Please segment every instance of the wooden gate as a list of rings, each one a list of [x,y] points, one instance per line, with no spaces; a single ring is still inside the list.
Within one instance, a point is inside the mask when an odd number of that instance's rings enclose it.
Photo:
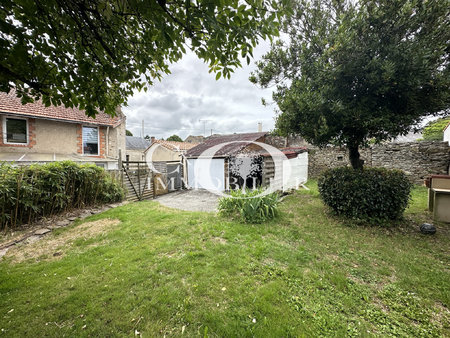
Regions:
[[[127,194],[126,199],[130,201],[138,201],[146,199],[154,198],[153,187],[153,173],[149,167],[146,162],[140,161],[122,161],[123,181],[124,185],[127,190]]]
[[[173,191],[180,190],[182,187],[182,167],[181,163],[168,163],[167,166],[167,177],[168,189],[169,191]]]

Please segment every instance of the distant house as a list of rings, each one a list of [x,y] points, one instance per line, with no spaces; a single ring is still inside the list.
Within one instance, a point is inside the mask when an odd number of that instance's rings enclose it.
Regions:
[[[444,130],[443,137],[443,141],[447,141],[449,144],[450,146],[450,121],[445,128]]]
[[[151,161],[154,168],[159,171],[166,172],[168,175],[168,180],[174,177],[175,181],[174,189],[169,186],[169,190],[181,188],[181,178],[187,181],[186,172],[186,161],[183,155],[190,149],[198,145],[194,143],[159,140],[152,137],[152,142],[145,152],[146,160]]]
[[[145,161],[145,151],[150,145],[150,141],[140,137],[128,136],[126,136],[126,155],[125,159],[128,161]]]
[[[204,141],[204,136],[196,136],[190,135],[183,141],[189,143],[193,143],[198,144]]]
[[[6,161],[21,164],[27,164],[39,162],[43,163],[64,160],[72,160],[78,162],[94,163],[107,169],[116,169],[118,164],[119,151],[125,152],[125,116],[118,109],[117,116],[113,117],[100,112],[95,119],[86,116],[84,112],[78,109],[51,106],[47,107],[39,101],[22,105],[20,98],[16,97],[14,91],[8,94],[0,92],[0,161]]]
[[[182,154],[184,154],[190,149],[198,145],[195,143],[181,142],[171,141],[159,140],[152,138],[152,142],[150,146],[146,149],[145,153],[147,154],[151,151],[151,160],[154,162],[182,162]]]

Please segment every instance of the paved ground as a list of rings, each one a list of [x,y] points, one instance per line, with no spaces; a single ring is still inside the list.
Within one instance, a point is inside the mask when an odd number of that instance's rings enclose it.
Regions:
[[[216,212],[217,210],[219,196],[216,195],[205,190],[183,190],[181,191],[173,192],[157,197],[156,201],[165,206],[177,209],[189,211],[193,211]]]

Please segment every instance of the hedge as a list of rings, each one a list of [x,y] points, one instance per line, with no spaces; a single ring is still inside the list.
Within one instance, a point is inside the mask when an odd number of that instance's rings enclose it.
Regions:
[[[104,169],[95,165],[87,164],[80,165],[70,161],[63,161],[46,164],[36,164],[28,166],[16,166],[6,163],[0,163],[0,229],[17,227],[22,224],[31,222],[41,217],[51,215],[74,208],[78,208],[120,201],[124,198],[124,191],[119,182],[114,181]]]
[[[393,220],[401,218],[405,209],[408,205],[412,186],[404,172],[397,170],[388,170],[384,168],[365,168],[362,170],[357,170],[347,167],[342,167],[328,170],[320,177],[318,182],[320,195],[325,204],[332,208],[337,214],[346,216],[350,218],[368,221],[387,220]]]

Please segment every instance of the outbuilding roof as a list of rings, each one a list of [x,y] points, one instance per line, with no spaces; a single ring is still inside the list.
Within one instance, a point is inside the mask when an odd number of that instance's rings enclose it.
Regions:
[[[126,149],[129,150],[144,150],[148,148],[151,142],[143,138],[139,137],[130,136],[126,136]]]
[[[123,121],[123,116],[119,116],[112,117],[104,113],[98,113],[95,119],[87,116],[84,111],[76,108],[66,108],[63,106],[51,106],[47,107],[39,100],[32,103],[22,104],[21,99],[16,96],[14,90],[8,93],[0,92],[0,113],[6,113],[26,117],[30,117],[63,121],[116,127]]]
[[[230,143],[225,145],[215,153],[215,157],[223,157],[236,155],[238,153],[243,149],[253,142],[257,141],[264,137],[268,132],[259,132],[257,133],[247,133],[224,135],[215,136],[207,138],[204,142],[191,149],[186,152],[186,157],[199,157],[203,152],[212,147],[219,145],[223,143]]]

